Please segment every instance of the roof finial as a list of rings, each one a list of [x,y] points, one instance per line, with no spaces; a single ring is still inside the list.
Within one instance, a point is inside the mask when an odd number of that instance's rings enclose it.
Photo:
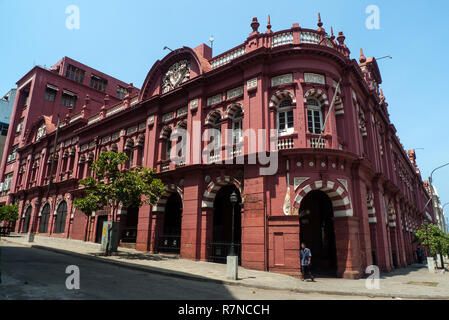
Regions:
[[[323,24],[322,22],[320,13],[318,13],[318,24],[317,22],[318,29],[316,29],[320,32],[324,32],[324,29],[322,28]]]
[[[333,42],[335,40],[335,36],[333,31],[333,27],[331,25],[331,35],[330,40]]]
[[[366,62],[366,57],[365,57],[363,52],[363,48],[360,48],[360,55],[359,62],[362,64]]]
[[[251,26],[253,30],[253,33],[258,33],[258,29],[260,25],[258,21],[257,17],[254,17],[252,20]]]
[[[270,15],[268,15],[267,28],[266,34],[267,33],[272,33],[271,29],[272,27],[271,22]]]
[[[339,31],[337,39],[340,45],[344,45],[345,37],[342,31]]]

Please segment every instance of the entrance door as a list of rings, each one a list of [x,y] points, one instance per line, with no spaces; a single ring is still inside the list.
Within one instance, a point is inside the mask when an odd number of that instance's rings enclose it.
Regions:
[[[312,255],[312,264],[313,270],[317,273],[328,274],[334,276],[337,270],[337,262],[335,236],[333,218],[333,212],[332,203],[330,199],[324,192],[315,190],[308,193],[306,197],[302,200],[300,210],[300,239],[301,243],[305,243],[308,248],[310,248]]]
[[[126,215],[122,216],[120,221],[121,225],[121,240],[120,244],[132,244],[128,245],[135,248],[134,244],[136,243],[137,235],[138,217],[139,213],[139,208],[128,207]],[[125,219],[122,220],[123,216]]]
[[[108,216],[107,215],[103,215],[101,216],[97,216],[97,223],[96,230],[95,243],[101,243],[102,238],[103,224],[104,222],[108,220]]]
[[[25,213],[25,216],[22,227],[22,233],[28,233],[30,225],[31,214],[32,208],[30,207],[29,206]]]
[[[182,200],[179,194],[176,192],[171,194],[167,201],[166,207],[163,219],[163,234],[159,237],[158,252],[174,253],[179,254],[181,246],[181,234],[182,212]]]
[[[238,202],[235,206],[234,210],[234,247],[240,263],[241,255],[241,196],[239,190],[233,185],[228,185],[223,187],[217,192],[214,203],[213,226],[213,240],[211,244],[211,248],[209,260],[220,263],[226,263],[226,258],[230,252],[232,239],[232,213],[233,207],[229,197],[234,191],[238,197]]]

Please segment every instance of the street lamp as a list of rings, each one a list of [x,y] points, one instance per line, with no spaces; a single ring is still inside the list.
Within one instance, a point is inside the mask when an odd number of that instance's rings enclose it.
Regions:
[[[235,252],[234,236],[234,232],[235,226],[234,227],[235,215],[235,206],[238,202],[238,197],[234,190],[230,197],[230,201],[232,205],[232,231],[231,246],[229,254],[227,257],[227,279],[236,280],[238,279],[238,257]]]
[[[235,191],[231,194],[230,199],[230,201],[232,205],[232,230],[231,247],[229,255],[232,256],[236,256],[235,252],[234,233],[235,225],[234,227],[235,221],[235,205],[237,204],[238,200],[237,193],[236,195]]]
[[[433,206],[433,194],[432,179],[434,172],[444,167],[449,166],[449,163],[447,163],[445,164],[440,166],[436,168],[432,171],[430,176],[429,179],[429,183],[430,197],[429,201],[428,201],[423,209],[423,211],[425,210],[428,204],[432,201],[432,208]]]

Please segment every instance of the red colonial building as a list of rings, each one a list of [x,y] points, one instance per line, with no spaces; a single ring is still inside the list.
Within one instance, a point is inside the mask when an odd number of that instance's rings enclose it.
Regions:
[[[232,238],[232,207],[229,197],[235,191],[241,202],[235,206],[235,237],[242,267],[293,274],[300,270],[299,252],[300,242],[306,242],[313,252],[315,266],[319,272],[328,272],[344,278],[362,278],[367,266],[375,264],[386,272],[415,262],[413,233],[425,220],[434,221],[432,209],[423,210],[429,198],[420,176],[413,151],[405,152],[389,119],[388,104],[379,86],[382,82],[376,59],[364,57],[362,50],[358,61],[351,59],[343,33],[326,33],[320,18],[317,29],[306,29],[295,23],[289,30],[273,32],[269,21],[265,31],[259,31],[259,22],[254,18],[251,24],[252,31],[241,45],[213,58],[211,48],[204,44],[193,49],[185,47],[173,51],[152,66],[140,90],[66,57],[48,70],[36,66],[18,82],[18,90],[0,174],[3,181],[1,203],[18,203],[21,218],[15,225],[15,231],[25,233],[32,229],[40,235],[100,242],[102,222],[111,218],[107,209],[88,217],[72,208],[72,199],[83,195],[77,181],[90,174],[89,165],[104,150],[123,151],[131,158],[125,167],[141,166],[154,167],[167,187],[167,192],[153,207],[123,208],[119,213],[121,245],[134,247],[142,251],[179,253],[182,258],[218,262],[224,261]],[[171,161],[178,138],[176,134],[183,129],[188,133],[180,161]],[[229,141],[223,134],[201,139],[212,128],[221,132],[232,131]],[[271,147],[268,154],[259,151],[261,143]],[[266,175],[260,169],[272,166],[277,170]],[[216,150],[200,153],[212,142]]]

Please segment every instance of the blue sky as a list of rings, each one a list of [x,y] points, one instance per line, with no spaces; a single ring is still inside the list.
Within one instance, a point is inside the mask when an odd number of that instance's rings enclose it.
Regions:
[[[194,47],[208,40],[211,35],[215,37],[214,52],[220,53],[243,42],[251,31],[250,24],[252,17],[257,16],[261,25],[260,30],[265,30],[267,13],[271,15],[272,30],[276,31],[289,28],[295,21],[306,28],[316,28],[317,13],[321,12],[325,29],[330,32],[331,24],[336,32],[343,29],[353,58],[358,58],[360,46],[364,48],[365,55],[379,57],[392,54],[393,60],[386,59],[378,61],[384,81],[382,87],[389,103],[389,111],[405,149],[425,148],[417,151],[417,161],[424,177],[428,177],[433,168],[449,161],[449,140],[447,135],[449,108],[447,101],[449,68],[449,62],[445,55],[449,50],[447,36],[449,29],[449,1],[365,1],[357,0],[325,1],[279,0],[237,1],[233,0],[221,1],[118,1],[114,0],[60,1],[0,0],[0,35],[2,42],[0,53],[0,94],[6,93],[34,64],[50,66],[64,56],[68,56],[127,82],[131,82],[140,87],[153,63],[169,52],[161,50],[165,45],[173,49],[183,46]],[[449,166],[434,174],[434,182],[444,203],[449,201]],[[364,26],[367,15],[364,11],[368,5],[377,5],[380,10],[380,30],[369,30]],[[80,8],[80,30],[68,30],[65,25],[66,17],[65,8],[73,4]]]

